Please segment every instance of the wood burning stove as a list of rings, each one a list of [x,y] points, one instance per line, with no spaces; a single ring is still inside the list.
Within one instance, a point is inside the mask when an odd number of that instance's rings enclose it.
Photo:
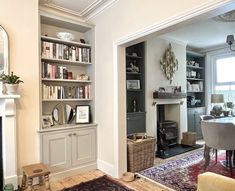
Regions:
[[[157,106],[158,112],[158,117],[157,126],[158,124],[157,131],[157,151],[156,156],[163,155],[164,155],[165,150],[169,149],[172,146],[176,145],[178,141],[178,132],[177,123],[174,121],[169,120],[165,120],[165,114],[164,105],[159,105]]]

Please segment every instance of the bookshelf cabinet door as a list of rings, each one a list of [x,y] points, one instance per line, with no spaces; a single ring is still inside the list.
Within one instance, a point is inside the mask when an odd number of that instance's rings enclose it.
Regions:
[[[71,165],[71,132],[66,132],[62,133],[56,133],[46,134],[42,135],[42,162],[49,165],[50,171],[55,172],[64,169],[68,169]]]
[[[86,129],[82,130],[79,130],[74,132],[72,138],[72,166],[76,166],[92,162],[96,160],[96,130],[94,129]]]
[[[131,113],[127,114],[127,134],[140,133],[146,132],[145,124],[146,122],[145,116],[145,112],[138,112],[134,113]]]

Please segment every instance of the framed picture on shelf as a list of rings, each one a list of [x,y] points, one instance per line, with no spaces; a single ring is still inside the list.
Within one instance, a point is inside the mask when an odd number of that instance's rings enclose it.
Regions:
[[[140,89],[140,80],[127,80],[127,89]]]
[[[45,128],[49,128],[54,125],[52,115],[43,115],[42,118],[42,127]]]
[[[86,123],[90,123],[90,106],[88,105],[77,105],[76,108],[76,123],[82,123],[80,124]]]

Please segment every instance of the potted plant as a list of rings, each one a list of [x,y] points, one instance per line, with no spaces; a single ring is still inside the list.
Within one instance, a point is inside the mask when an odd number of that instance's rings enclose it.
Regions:
[[[15,75],[12,71],[10,75],[3,74],[2,73],[1,78],[6,88],[7,95],[8,94],[15,94],[17,91],[19,83],[23,83],[22,79],[21,81],[20,78],[20,77],[16,75]]]

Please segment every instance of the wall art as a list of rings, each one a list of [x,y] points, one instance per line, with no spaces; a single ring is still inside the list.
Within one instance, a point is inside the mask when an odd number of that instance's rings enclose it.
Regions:
[[[171,85],[173,78],[173,77],[175,73],[178,69],[178,61],[175,57],[175,55],[173,51],[172,52],[172,47],[170,43],[169,44],[169,45],[165,51],[163,56],[161,57],[160,62],[161,68],[163,71],[166,77],[170,82]]]

